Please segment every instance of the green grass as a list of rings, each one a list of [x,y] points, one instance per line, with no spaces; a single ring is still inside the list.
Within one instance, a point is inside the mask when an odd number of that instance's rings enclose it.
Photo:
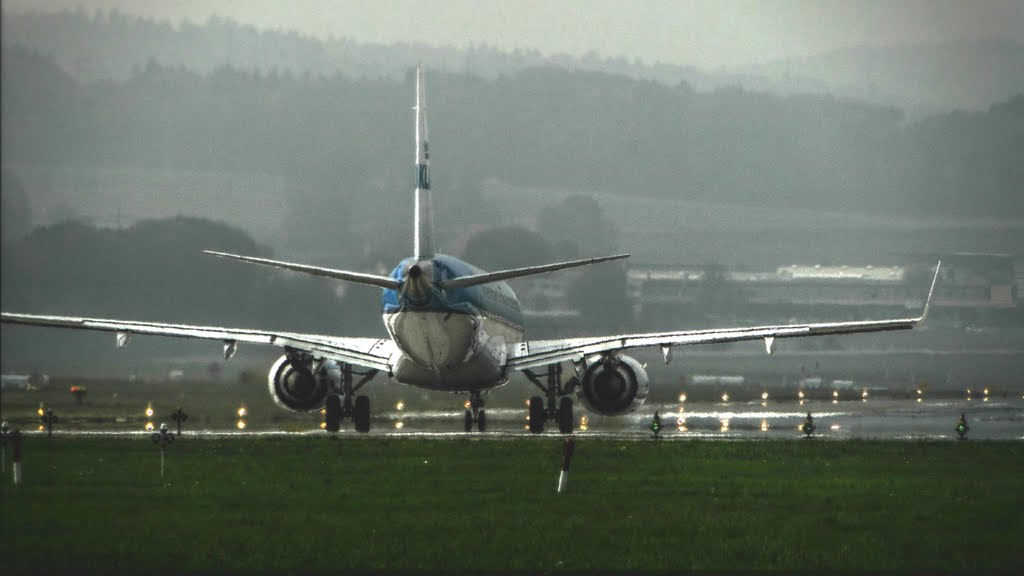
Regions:
[[[10,469],[2,482],[0,564],[3,573],[90,571],[310,572],[342,569],[403,571],[782,570],[965,572],[1009,571],[1024,566],[1020,550],[1024,528],[1024,443],[919,443],[789,441],[785,442],[633,442],[579,439],[567,494],[555,494],[562,439],[555,437],[502,441],[463,439],[435,441],[357,437],[199,439],[184,437],[167,451],[167,478],[159,479],[159,450],[147,439],[33,436],[26,439],[24,485],[11,486]]]

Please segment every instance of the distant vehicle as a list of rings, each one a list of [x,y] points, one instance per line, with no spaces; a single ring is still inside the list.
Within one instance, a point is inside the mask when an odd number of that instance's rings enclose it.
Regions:
[[[369,397],[355,393],[381,372],[398,382],[420,388],[469,394],[469,405],[463,418],[466,431],[486,429],[484,393],[507,382],[511,372],[519,370],[545,394],[530,400],[529,429],[541,433],[547,421],[556,421],[562,434],[573,432],[573,394],[591,411],[605,416],[623,415],[637,410],[648,396],[649,380],[643,365],[622,351],[644,347],[660,347],[667,364],[675,346],[763,340],[769,355],[776,338],[785,338],[910,329],[925,320],[938,274],[938,267],[920,317],[871,321],[784,325],[617,335],[548,340],[527,340],[520,302],[505,280],[626,258],[624,254],[487,273],[452,256],[434,252],[425,89],[421,70],[416,71],[414,233],[413,256],[401,260],[388,276],[376,275],[211,251],[214,256],[382,288],[383,317],[389,339],[349,337],[105,319],[2,313],[2,322],[115,332],[117,347],[125,347],[135,333],[222,341],[225,360],[234,355],[239,342],[279,346],[285,353],[271,366],[268,382],[270,394],[280,407],[294,411],[325,411],[327,430],[338,431],[342,420],[351,417],[360,433],[370,430]],[[563,363],[569,362],[574,375],[563,382]],[[546,374],[533,373],[542,367]]]

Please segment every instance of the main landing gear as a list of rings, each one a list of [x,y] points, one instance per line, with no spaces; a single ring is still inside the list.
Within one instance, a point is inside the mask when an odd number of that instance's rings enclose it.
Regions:
[[[479,432],[486,432],[486,413],[484,409],[485,402],[480,391],[474,391],[470,393],[469,408],[465,411],[464,422],[466,432],[472,432],[475,423]]]
[[[578,378],[572,377],[563,385],[561,380],[562,370],[561,364],[555,364],[549,366],[545,385],[531,370],[522,370],[529,380],[544,392],[546,401],[539,396],[532,396],[529,403],[529,428],[532,433],[543,433],[545,421],[552,420],[558,423],[559,431],[563,434],[572,434],[574,425],[573,412],[573,403],[570,397],[579,382]]]
[[[356,432],[367,433],[370,429],[370,406],[369,397],[364,395],[354,396],[355,392],[372,379],[379,371],[371,370],[364,373],[354,373],[350,364],[342,364],[341,369],[341,380],[340,385],[330,382],[328,387],[331,391],[327,396],[325,408],[325,418],[326,430],[330,432],[339,432],[341,420],[348,418],[353,419]],[[318,373],[318,377],[327,378],[326,370],[321,369]],[[361,376],[359,381],[353,385],[353,373]]]

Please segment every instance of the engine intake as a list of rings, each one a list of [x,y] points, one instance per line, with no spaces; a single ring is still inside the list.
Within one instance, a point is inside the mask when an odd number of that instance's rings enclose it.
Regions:
[[[324,406],[327,394],[327,386],[325,381],[317,377],[308,366],[294,365],[286,355],[278,359],[270,369],[268,383],[270,394],[277,405],[285,409],[295,412],[315,412]]]
[[[649,392],[649,379],[644,368],[637,360],[624,355],[609,357],[598,356],[588,360],[589,365],[583,375],[580,386],[577,390],[577,396],[588,410],[602,415],[611,416],[627,414],[639,409],[643,404]]]

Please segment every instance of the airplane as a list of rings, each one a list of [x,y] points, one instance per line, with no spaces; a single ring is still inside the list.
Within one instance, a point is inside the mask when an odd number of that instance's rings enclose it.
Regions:
[[[610,416],[623,415],[641,408],[651,386],[644,365],[623,351],[660,346],[665,363],[671,362],[673,347],[762,339],[769,355],[776,339],[911,329],[927,318],[941,262],[936,269],[921,315],[915,317],[868,321],[799,324],[615,335],[548,340],[526,339],[524,318],[518,299],[506,280],[627,258],[628,253],[488,273],[454,257],[434,251],[425,87],[422,70],[416,70],[414,233],[413,255],[400,261],[388,276],[355,272],[214,251],[204,251],[216,257],[382,288],[383,319],[389,338],[378,339],[135,321],[12,313],[2,312],[2,323],[114,332],[117,348],[124,348],[136,334],[222,341],[225,361],[234,355],[240,342],[281,347],[285,353],[268,370],[268,390],[279,407],[295,412],[324,411],[327,431],[339,432],[342,420],[352,418],[356,432],[370,431],[370,404],[368,396],[356,394],[375,377],[382,374],[399,383],[430,390],[469,394],[469,405],[464,415],[465,432],[486,431],[485,393],[506,383],[514,371],[522,372],[545,396],[533,396],[529,403],[529,430],[534,433],[543,432],[547,422],[554,421],[563,435],[573,433],[573,395],[591,412]],[[569,363],[574,375],[563,380],[563,364]]]

